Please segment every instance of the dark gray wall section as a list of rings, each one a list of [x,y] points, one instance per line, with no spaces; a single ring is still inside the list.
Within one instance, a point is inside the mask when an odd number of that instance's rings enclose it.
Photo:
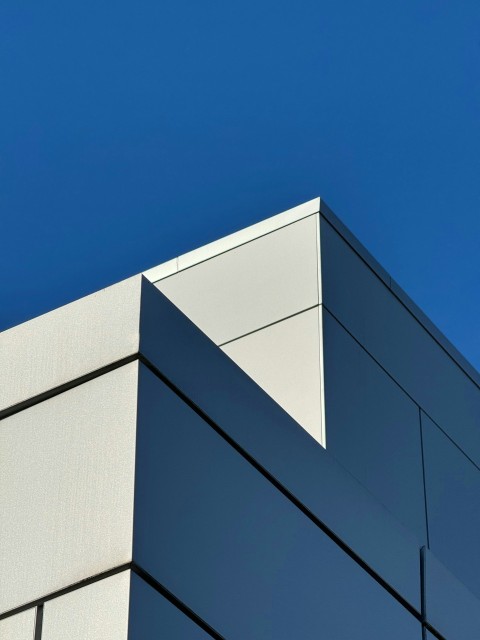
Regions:
[[[470,589],[480,598],[480,472],[434,423],[422,412],[422,422],[425,462],[425,474],[430,544],[431,549],[443,564]]]
[[[275,478],[313,514],[335,533],[387,582],[419,611],[420,603],[419,550],[417,540],[342,467],[261,389],[150,283],[144,279],[141,315],[140,352]]]
[[[134,560],[228,640],[251,638],[258,640],[318,640],[321,636],[332,640],[421,639],[421,625],[409,612],[301,512],[215,431],[147,369],[142,367],[140,375],[134,531]]]
[[[210,640],[211,636],[204,631],[165,598],[142,580],[138,575],[132,573],[131,580],[128,640]]]
[[[323,315],[325,390],[327,449],[378,499],[397,517],[416,534],[421,544],[427,544],[419,408],[337,322],[325,309]]]
[[[321,234],[323,302],[327,308],[394,378],[402,387],[457,443],[470,457],[480,464],[480,390],[373,272],[326,221],[322,219]]]
[[[478,640],[480,636],[480,601],[437,560],[432,553],[426,551],[425,562],[425,594],[426,616],[427,622],[448,640]]]

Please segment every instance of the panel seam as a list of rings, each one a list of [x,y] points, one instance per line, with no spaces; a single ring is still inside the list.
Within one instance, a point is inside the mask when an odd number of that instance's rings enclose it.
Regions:
[[[50,593],[46,595],[7,611],[0,614],[0,621],[35,607],[41,608],[44,604],[44,603],[82,588],[89,585],[127,570],[131,569],[132,561],[128,562],[95,575],[89,577]]]
[[[108,364],[61,384],[42,392],[15,404],[0,411],[0,421],[43,402],[94,379],[128,364],[133,362],[138,359],[138,352],[137,352]]]
[[[35,623],[34,640],[41,640],[42,635],[43,619],[44,610],[44,606],[45,605],[41,604],[37,606],[36,611]]]
[[[391,595],[408,611],[418,620],[421,620],[421,614],[401,595],[360,557],[357,553],[342,540],[287,488],[260,463],[228,434],[194,402],[146,358],[141,353],[138,359],[153,373],[221,437],[233,448],[286,498],[292,503],[311,521]]]
[[[207,633],[216,640],[225,640],[225,638],[202,618],[150,574],[134,562],[132,562],[131,570],[157,592],[172,604],[186,616]]]
[[[419,408],[466,458],[480,471],[480,466],[473,460],[431,416],[396,379],[381,363],[355,336],[338,318],[324,303],[322,306],[339,325],[362,349],[382,370],[397,386],[415,405]]]
[[[320,306],[318,303],[313,305],[296,312],[255,329],[239,336],[226,341],[217,345],[220,348],[249,336],[253,334],[257,333],[265,329],[273,326],[312,310]]]
[[[428,506],[427,493],[426,470],[426,460],[424,442],[423,433],[422,410],[419,406],[418,408],[419,412],[420,441],[421,445],[422,468],[423,480],[424,504],[425,510],[426,534],[427,543],[427,547],[430,548],[429,524],[428,519]]]
[[[406,302],[402,300],[392,287],[392,280],[391,276],[387,271],[386,274],[390,283],[390,287],[376,270],[373,265],[370,265],[366,258],[361,255],[358,251],[340,231],[320,211],[320,214],[323,218],[348,246],[355,254],[396,299],[415,320],[444,352],[450,359],[469,379],[479,390],[480,388],[480,383],[474,379],[470,373],[460,363],[454,355],[449,351],[448,347],[443,345],[439,339],[433,334]],[[441,333],[441,330],[436,327],[434,328]],[[473,365],[468,364],[474,369]],[[457,348],[452,345],[455,350]],[[400,285],[397,286],[401,289]],[[445,335],[447,341],[448,339]]]

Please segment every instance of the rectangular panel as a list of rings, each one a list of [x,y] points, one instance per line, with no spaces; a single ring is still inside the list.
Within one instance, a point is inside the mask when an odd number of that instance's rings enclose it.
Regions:
[[[19,606],[83,579],[131,560],[137,383],[138,365],[136,361],[5,419],[0,424],[0,613]]]
[[[140,311],[141,275],[131,278],[15,327],[0,334],[0,360],[3,364],[0,374],[0,412],[7,408],[137,352],[139,340],[138,333]]]
[[[128,640],[128,622],[130,579],[130,571],[124,571],[46,602],[44,610],[42,633],[42,640]]]
[[[192,266],[251,241],[268,234],[318,212],[320,208],[320,198],[316,198],[312,200],[256,223],[224,237],[200,247],[178,257],[178,268],[181,270]]]
[[[234,440],[242,447],[322,521],[415,607],[420,611],[420,580],[418,566],[418,541],[340,465],[321,447],[315,445],[309,435],[236,365],[149,283],[145,281],[142,295],[141,340],[141,352]]]
[[[432,553],[426,551],[425,561],[426,605],[426,614],[427,622],[443,636],[449,640],[478,640],[480,632],[480,601],[437,560]]]
[[[424,445],[427,505],[429,527],[430,547],[442,563],[460,580],[480,598],[480,555],[479,551],[480,529],[480,472],[449,439],[426,415],[422,413],[422,422]]]
[[[480,389],[428,333],[417,320],[328,224],[324,221],[321,226],[321,242],[323,298],[325,306],[395,379],[404,389],[448,434],[480,466]]]
[[[143,463],[138,466],[135,500],[134,560],[228,640],[249,638],[274,640],[311,639],[348,640],[421,639],[421,625],[382,587],[207,424],[146,368],[142,367],[140,377],[137,459]]]
[[[7,618],[0,620],[0,640],[34,640],[34,633],[36,614],[36,608],[32,606],[32,608]]]
[[[319,303],[318,276],[317,217],[311,216],[184,270],[158,282],[156,286],[205,333],[217,344],[221,344],[310,307]]]
[[[322,424],[321,397],[320,349],[320,307],[310,310],[231,342],[221,348],[231,358],[305,429],[320,443],[324,443]]]
[[[358,480],[418,537],[422,544],[426,544],[426,521],[423,476],[419,409],[398,386],[334,319],[328,312],[324,310],[324,362],[327,451],[334,455]]]
[[[132,573],[131,580],[129,626],[128,640],[208,640],[212,637],[164,597],[147,584],[136,574]]]

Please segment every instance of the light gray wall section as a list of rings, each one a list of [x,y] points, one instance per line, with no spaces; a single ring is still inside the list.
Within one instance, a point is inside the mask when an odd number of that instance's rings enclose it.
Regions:
[[[319,301],[318,264],[318,215],[312,215],[177,273],[156,283],[157,287],[205,333],[217,344],[221,344],[316,305]]]
[[[480,555],[479,551],[480,531],[480,471],[428,417],[422,414],[422,422],[425,462],[425,471],[427,506],[429,527],[430,547],[439,559],[471,590],[480,598]]]
[[[410,528],[418,538],[420,544],[427,544],[426,522],[419,408],[342,327],[328,312],[324,311],[323,332],[324,340],[325,393],[326,421],[328,440],[328,452],[332,454],[379,500],[406,526]]]
[[[0,334],[0,361],[2,365],[0,373],[0,411],[17,404],[137,352],[140,308],[141,283],[142,275],[126,280],[6,331]]]
[[[221,349],[237,364],[320,443],[324,442],[322,423],[322,411],[321,342],[320,306],[306,311],[229,343]]]
[[[199,407],[312,513],[317,517],[416,608],[420,610],[419,554],[418,541],[347,472],[294,421],[246,375],[163,296],[149,283],[145,281],[142,297],[141,352],[175,385]]]
[[[480,601],[438,561],[431,552],[425,551],[425,601],[427,622],[444,637],[448,640],[477,640],[480,636]]]
[[[129,561],[131,556],[138,362],[127,365],[31,407],[0,422],[0,613],[22,605],[83,579]]]
[[[288,499],[151,372],[142,368],[139,395],[138,451],[139,465],[136,484],[134,551],[134,560],[227,639],[232,640],[248,638],[286,640],[297,638],[317,640],[323,636],[332,640],[370,640],[388,637],[392,640],[421,640],[421,624]]]
[[[75,590],[67,594],[46,602],[44,608],[42,635],[42,640],[128,640],[128,621],[130,586],[130,571],[125,571]]]
[[[4,619],[0,621],[0,640],[34,640],[34,632],[36,613],[36,608],[32,608],[25,611]]]
[[[387,371],[399,384],[449,435],[470,457],[480,464],[480,389],[429,334],[425,329],[330,225],[321,217],[321,245],[323,302],[326,307]]]

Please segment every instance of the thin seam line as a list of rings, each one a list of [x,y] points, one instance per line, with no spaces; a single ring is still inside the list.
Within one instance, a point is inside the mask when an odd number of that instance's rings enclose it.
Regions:
[[[265,329],[295,317],[301,314],[314,309],[321,306],[318,303],[311,306],[275,321],[274,321],[263,326],[248,332],[230,340],[228,340],[218,345],[219,348],[244,338],[251,335],[259,332]]]
[[[262,465],[229,435],[225,432],[199,407],[149,361],[140,353],[139,360],[196,413],[219,435],[231,446],[250,464],[322,531],[379,584],[414,616],[417,620],[421,620],[421,615],[411,604],[392,587],[363,560],[309,509]]]
[[[323,218],[331,227],[346,243],[370,270],[394,296],[408,312],[428,334],[446,354],[452,361],[471,381],[480,390],[480,385],[464,367],[460,363],[447,347],[443,345],[420,319],[417,315],[414,310],[410,308],[406,302],[402,300],[392,288],[392,278],[390,274],[385,271],[391,285],[386,284],[385,280],[381,277],[373,265],[369,264],[366,258],[361,255],[358,251],[339,230],[335,227],[333,223],[326,218],[320,211],[320,214]],[[435,328],[441,333],[440,329]],[[469,363],[472,368],[475,367]],[[402,288],[398,285],[400,290]],[[447,341],[448,339],[445,335]]]
[[[223,255],[257,240],[264,237],[281,230],[287,227],[302,221],[313,216],[319,215],[320,211],[309,214],[294,221],[281,226],[277,228],[234,246],[186,267],[179,269],[175,272],[157,280],[151,283],[154,284],[166,280],[181,272],[186,271],[203,263],[211,260],[221,255]],[[221,238],[211,242],[216,242],[223,239]],[[182,256],[177,256],[177,261]],[[195,248],[192,252],[196,250]],[[242,231],[243,229],[238,230]],[[178,268],[178,261],[177,266]]]
[[[35,607],[41,607],[46,602],[56,598],[67,594],[89,585],[127,570],[131,569],[132,561],[121,565],[87,578],[63,588],[50,593],[44,596],[24,604],[8,611],[0,614],[0,620],[2,620],[32,608]]]
[[[440,640],[448,640],[433,627],[430,623],[426,622],[424,624],[424,629],[429,632],[433,635]]]
[[[36,609],[35,625],[34,640],[41,640],[42,634],[43,620],[44,608],[44,604],[40,604]]]
[[[419,421],[420,433],[421,449],[422,465],[423,483],[424,497],[425,515],[426,529],[427,547],[430,548],[429,524],[428,519],[428,503],[427,496],[426,475],[426,471],[425,452],[423,436],[422,409],[418,406],[419,414]]]
[[[430,415],[410,394],[392,375],[368,350],[350,331],[323,302],[322,306],[329,314],[345,331],[362,349],[382,370],[415,405],[422,410],[422,411],[435,425],[450,441],[479,471],[480,467],[451,437]]]
[[[134,353],[121,359],[80,376],[74,379],[61,384],[54,387],[4,409],[0,411],[0,421],[43,402],[94,379],[132,362],[138,359],[138,353]]]
[[[166,599],[203,630],[216,640],[224,640],[226,639],[202,618],[150,574],[134,562],[132,562],[131,571],[139,577]]]
[[[421,616],[422,624],[426,624],[427,617],[426,606],[426,555],[425,546],[420,547],[420,570],[421,592]]]

